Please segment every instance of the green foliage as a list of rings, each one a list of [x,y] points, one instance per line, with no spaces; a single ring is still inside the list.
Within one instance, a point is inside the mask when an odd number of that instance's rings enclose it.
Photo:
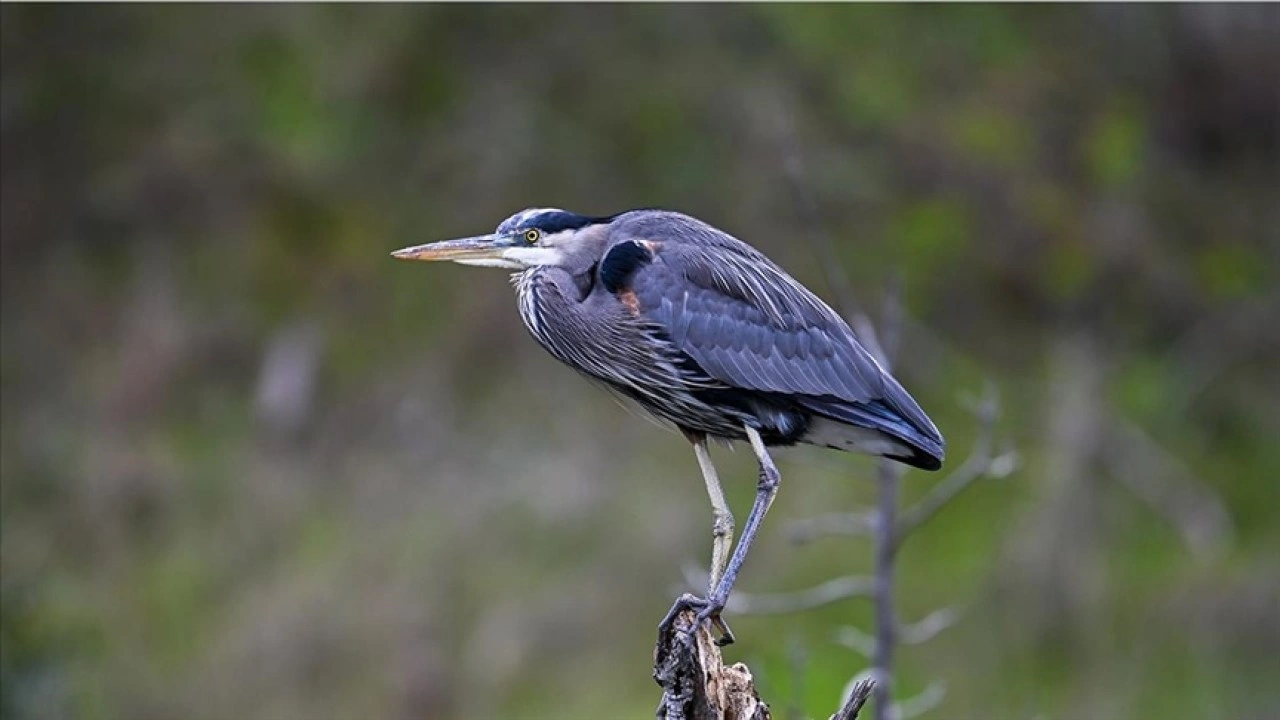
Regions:
[[[1272,281],[1266,268],[1265,261],[1258,251],[1242,242],[1228,241],[1209,244],[1200,251],[1195,259],[1196,270],[1201,284],[1207,292],[1216,298],[1227,300],[1244,298],[1257,295],[1267,290]]]
[[[1085,141],[1087,163],[1096,186],[1110,190],[1122,187],[1132,182],[1144,164],[1143,160],[1145,135],[1142,117],[1132,102],[1124,102],[1105,108],[1096,120]]]
[[[1034,139],[1033,129],[1009,112],[975,103],[973,107],[961,108],[951,120],[953,143],[960,152],[977,162],[989,164],[1003,170],[1016,170],[1026,168],[1033,159]]]

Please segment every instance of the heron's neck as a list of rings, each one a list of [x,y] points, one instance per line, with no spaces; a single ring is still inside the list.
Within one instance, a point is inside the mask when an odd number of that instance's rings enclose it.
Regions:
[[[547,318],[562,318],[577,308],[585,297],[584,293],[580,292],[578,282],[566,269],[555,266],[543,266],[513,274],[512,279],[517,295],[519,313],[523,322],[537,340],[546,347]]]

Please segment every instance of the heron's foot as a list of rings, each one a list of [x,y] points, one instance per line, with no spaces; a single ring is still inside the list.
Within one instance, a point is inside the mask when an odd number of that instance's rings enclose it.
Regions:
[[[696,612],[694,624],[687,628],[681,628],[682,632],[693,634],[706,622],[710,621],[721,635],[715,639],[716,646],[724,647],[735,642],[735,637],[731,630],[720,615],[726,603],[722,600],[717,602],[714,594],[709,598],[702,598],[686,592],[678,598],[659,625],[660,632],[670,631],[676,619],[683,611],[691,610]]]

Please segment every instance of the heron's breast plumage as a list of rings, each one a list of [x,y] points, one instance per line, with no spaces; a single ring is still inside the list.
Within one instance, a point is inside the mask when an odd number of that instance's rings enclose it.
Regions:
[[[726,437],[743,437],[742,426],[750,414],[709,401],[709,394],[732,391],[727,385],[707,375],[672,343],[661,326],[639,315],[627,300],[635,301],[630,287],[618,280],[610,291],[599,277],[585,297],[576,297],[571,289],[578,285],[565,271],[557,268],[537,268],[514,276],[521,318],[535,340],[554,357],[642,407],[655,416],[680,428]]]

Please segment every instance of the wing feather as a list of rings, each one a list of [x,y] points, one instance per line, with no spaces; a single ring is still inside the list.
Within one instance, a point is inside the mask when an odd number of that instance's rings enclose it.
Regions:
[[[760,253],[729,236],[718,233],[710,243],[667,242],[661,237],[652,237],[655,259],[637,272],[632,283],[642,315],[666,329],[674,344],[713,378],[739,388],[803,396],[800,401],[831,418],[877,427],[886,424],[898,435],[901,427],[915,428],[911,434],[941,454],[942,437],[913,399],[873,361],[842,317]],[[887,413],[897,417],[896,424],[881,419]]]

